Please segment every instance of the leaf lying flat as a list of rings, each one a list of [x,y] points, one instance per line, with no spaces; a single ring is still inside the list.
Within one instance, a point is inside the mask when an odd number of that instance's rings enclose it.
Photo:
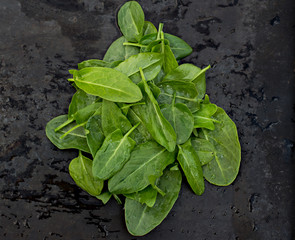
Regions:
[[[213,184],[220,186],[226,186],[232,183],[236,177],[238,173],[240,164],[241,156],[241,149],[238,137],[236,125],[234,123],[228,116],[223,109],[218,107],[217,112],[213,116],[214,119],[219,121],[220,123],[215,125],[216,127],[214,131],[203,129],[203,138],[211,142],[215,149],[214,154],[214,159],[207,164],[208,165],[203,166],[203,173],[206,180]]]
[[[147,142],[137,146],[133,151],[129,160],[119,172],[117,173],[109,180],[108,185],[109,191],[116,194],[127,194],[135,192],[142,190],[146,187],[151,184],[150,179],[151,176],[157,178],[161,176],[163,171],[169,164],[173,163],[174,159],[174,154],[169,152],[164,148],[154,142]]]
[[[54,145],[60,149],[70,149],[72,148],[82,150],[82,151],[90,153],[90,152],[89,148],[87,144],[85,132],[83,127],[80,127],[71,132],[66,136],[62,139],[60,139],[61,136],[71,129],[76,126],[76,124],[72,122],[60,130],[56,132],[55,133],[55,128],[56,128],[68,120],[68,119],[67,115],[62,115],[53,119],[47,123],[46,128],[46,134],[48,138]]]
[[[128,135],[132,132],[134,128],[132,128],[128,133],[123,136],[121,131],[118,129],[112,133],[107,136],[104,141],[101,148],[98,150],[93,161],[93,175],[98,178],[104,180],[108,179],[113,176],[116,172],[120,170],[129,158],[130,154],[136,143]]]
[[[179,149],[177,159],[180,164],[188,182],[195,194],[200,195],[202,195],[204,191],[205,186],[204,185],[204,181],[202,169],[200,160],[199,160],[198,156],[191,145],[191,141],[187,141],[186,143],[182,145],[178,145]]]
[[[69,172],[71,176],[77,185],[87,192],[91,195],[93,196],[97,196],[101,193],[103,186],[103,181],[98,179],[94,178],[92,174],[92,160],[91,160],[84,156],[79,151],[79,156],[71,161],[70,165],[69,166]]]
[[[142,236],[146,234],[152,230],[162,222],[166,217],[172,208],[178,197],[181,185],[182,178],[181,173],[178,169],[173,171],[169,170],[165,170],[165,171],[159,182],[158,187],[164,191],[165,195],[158,194],[156,201],[153,207],[149,207],[138,202],[137,201],[126,198],[125,205],[125,219],[127,228],[130,233],[135,236]]]
[[[77,75],[74,79],[76,85],[87,93],[97,96],[110,101],[119,102],[136,102],[142,99],[142,94],[138,86],[137,86],[124,74],[114,69],[101,67],[89,67],[78,71]]]
[[[141,77],[139,72],[139,68],[143,68],[142,69],[145,75],[147,81],[154,79],[160,71],[162,66],[162,55],[158,53],[140,53],[132,56],[123,62],[118,65],[115,69],[127,75],[134,83],[138,83],[141,81]]]

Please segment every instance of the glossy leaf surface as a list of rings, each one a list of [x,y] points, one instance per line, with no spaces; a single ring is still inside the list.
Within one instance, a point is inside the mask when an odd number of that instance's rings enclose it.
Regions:
[[[143,123],[146,128],[154,139],[161,145],[165,147],[170,152],[174,151],[176,144],[176,134],[173,128],[170,123],[166,120],[161,111],[159,107],[158,103],[150,89],[147,83],[143,80],[143,84],[140,85],[143,92],[144,97],[145,105],[131,107],[134,111],[139,117]]]
[[[118,65],[115,69],[127,75],[134,83],[138,83],[141,81],[141,77],[139,72],[139,68],[143,68],[142,69],[145,75],[147,81],[154,79],[157,76],[161,69],[162,65],[162,55],[158,53],[140,53],[132,56],[123,62]]]
[[[144,19],[144,13],[140,5],[135,1],[130,1],[126,3],[120,8],[120,9],[118,13],[118,24],[120,28],[121,31],[126,39],[131,42],[138,42],[142,36],[143,35]]]
[[[88,131],[86,135],[87,139],[87,143],[89,147],[91,153],[93,157],[94,157],[96,153],[101,146],[104,140],[104,135],[102,129],[101,117],[100,115],[97,115],[90,117],[85,127],[86,131],[87,129]]]
[[[93,175],[98,178],[104,180],[109,178],[113,176],[116,172],[120,170],[129,158],[130,154],[136,143],[128,136],[130,132],[123,136],[121,131],[118,129],[106,137],[101,147],[97,152],[93,161]]]
[[[87,192],[91,195],[93,196],[97,196],[101,193],[103,186],[103,181],[98,179],[94,178],[92,174],[92,160],[84,156],[79,151],[79,156],[71,161],[70,165],[69,166],[69,172],[71,176],[77,185]]]
[[[90,150],[87,144],[85,132],[83,127],[80,127],[71,132],[65,137],[62,139],[60,139],[61,136],[71,129],[77,125],[75,123],[71,123],[66,126],[60,130],[56,132],[55,133],[55,128],[56,128],[68,120],[68,119],[67,115],[62,115],[53,119],[47,123],[46,128],[46,135],[51,142],[57,147],[60,149],[70,149],[72,148],[82,150],[82,151],[90,153]]]
[[[129,161],[125,164],[123,168],[110,179],[108,183],[109,191],[113,193],[120,194],[127,194],[140,191],[147,187],[147,186],[151,184],[151,180],[152,178],[156,179],[162,175],[162,171],[170,164],[174,162],[174,154],[169,152],[164,148],[154,142],[147,142],[137,146],[131,154]]]
[[[136,102],[142,99],[142,95],[140,89],[124,74],[116,70],[108,68],[100,67],[92,67],[90,68],[86,68],[79,70],[78,75],[75,79],[76,85],[83,90],[88,93],[102,98],[110,101],[121,102]]]
[[[103,100],[102,105],[102,128],[105,136],[109,135],[117,129],[120,129],[123,134],[127,133],[132,127],[131,123],[129,121],[126,117],[121,111],[119,107],[113,102],[107,101],[108,100]]]
[[[177,138],[176,143],[178,144],[182,144],[188,140],[192,133],[194,126],[194,119],[192,114],[186,105],[182,103],[174,103],[174,101],[169,105],[164,105],[161,109],[162,112],[164,116],[169,122],[172,126],[176,134]]]
[[[238,137],[236,125],[234,123],[228,116],[222,108],[218,108],[217,112],[213,116],[214,119],[219,121],[218,125],[217,123],[214,131],[203,129],[203,138],[209,141],[213,145],[215,149],[214,154],[214,159],[207,164],[208,165],[203,166],[203,173],[206,180],[213,184],[220,186],[226,186],[232,183],[236,177],[238,173],[240,164],[241,156],[241,149]]]
[[[191,141],[191,143],[200,160],[202,166],[203,166],[209,163],[214,157],[214,152],[215,150],[213,145],[208,140],[199,138],[192,138]]]
[[[186,143],[182,145],[178,145],[179,150],[178,154],[177,159],[185,175],[188,182],[195,194],[199,195],[203,194],[205,186],[204,185],[204,181],[201,163],[193,147],[192,146],[190,141],[187,141]]]
[[[135,236],[142,236],[148,233],[162,222],[169,213],[178,197],[181,185],[182,177],[179,170],[170,171],[172,170],[165,170],[164,174],[160,179],[158,186],[161,190],[162,189],[165,193],[164,197],[158,193],[156,201],[153,207],[149,207],[138,202],[127,198],[125,202],[125,219],[128,231]]]
[[[129,194],[125,194],[125,197],[132,199],[142,204],[145,204],[149,207],[153,207],[156,201],[157,195],[158,193],[156,189],[154,189],[150,184],[149,186],[142,190],[138,192]]]
[[[215,104],[209,103],[201,103],[200,105],[200,109],[197,112],[193,113],[194,119],[194,127],[197,128],[205,128],[210,130],[214,130],[215,129],[215,125],[214,122],[219,122],[211,117],[217,110],[217,106]]]

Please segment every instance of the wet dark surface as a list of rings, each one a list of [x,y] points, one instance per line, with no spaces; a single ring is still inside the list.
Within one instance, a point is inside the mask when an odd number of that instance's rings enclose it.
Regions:
[[[293,0],[272,1],[262,0],[205,1],[173,0],[155,0],[151,1],[140,1],[148,18],[156,25],[162,20],[165,24],[165,30],[186,40],[194,49],[194,53],[184,60],[203,67],[209,64],[213,66],[208,75],[208,92],[212,101],[225,109],[237,124],[242,147],[242,163],[239,176],[230,187],[218,187],[207,184],[205,192],[201,197],[195,196],[184,182],[179,198],[171,212],[161,225],[148,235],[140,239],[163,239],[176,240],[180,239],[223,240],[263,239],[267,240],[294,239],[294,148],[294,35],[295,29]],[[0,239],[74,239],[139,239],[129,235],[124,225],[123,208],[113,200],[104,207],[100,201],[90,197],[76,186],[67,171],[69,161],[77,155],[76,151],[62,151],[57,149],[46,139],[44,130],[46,123],[55,116],[66,113],[69,102],[74,90],[67,81],[68,70],[84,59],[102,58],[107,46],[121,34],[116,27],[115,16],[117,10],[124,0],[0,0],[0,220]]]

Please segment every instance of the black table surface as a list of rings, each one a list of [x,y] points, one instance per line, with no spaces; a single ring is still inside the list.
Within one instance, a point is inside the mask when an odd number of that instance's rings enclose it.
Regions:
[[[55,116],[67,113],[67,108],[74,90],[68,82],[68,69],[76,67],[78,62],[93,58],[101,59],[110,43],[121,35],[115,23],[117,10],[126,1],[120,0],[0,0],[0,239],[73,239],[131,239],[176,240],[180,239],[223,240],[263,239],[267,240],[294,239],[294,160],[293,156],[294,136],[294,60],[295,0],[207,0],[163,0],[139,1],[145,11],[146,19],[151,21],[157,26],[160,22],[164,22],[164,31],[181,37],[193,47],[193,54],[183,60],[202,67],[212,64],[207,76],[207,90],[211,101],[224,108],[237,125],[242,148],[242,161],[239,175],[233,184],[228,187],[218,187],[206,183],[205,193],[201,196],[194,195],[185,181],[175,206],[162,224],[149,234],[140,238],[130,236],[125,227],[123,206],[112,200],[105,206],[98,200],[89,196],[75,185],[68,173],[68,164],[78,153],[74,150],[59,151],[47,139],[44,131],[46,123]]]

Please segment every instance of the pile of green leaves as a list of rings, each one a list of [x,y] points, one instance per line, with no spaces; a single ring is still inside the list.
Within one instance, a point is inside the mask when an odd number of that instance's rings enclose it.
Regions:
[[[78,64],[78,70],[69,70],[73,76],[70,80],[76,89],[69,106],[68,114],[59,116],[51,120],[46,127],[46,133],[51,142],[60,149],[79,149],[79,156],[72,160],[69,166],[69,171],[76,184],[91,195],[106,203],[113,195],[119,203],[125,196],[125,217],[128,230],[132,235],[140,236],[149,232],[163,221],[175,203],[181,187],[183,175],[195,194],[200,195],[204,192],[204,179],[215,185],[224,186],[231,184],[237,176],[239,170],[241,151],[235,124],[222,109],[209,101],[209,97],[205,94],[206,88],[205,73],[211,66],[201,69],[191,64],[179,64],[179,60],[189,55],[192,51],[191,47],[180,38],[164,32],[162,23],[157,30],[151,22],[145,21],[143,10],[137,2],[131,1],[124,4],[118,12],[118,24],[123,35],[112,43],[102,60],[92,59]]]

